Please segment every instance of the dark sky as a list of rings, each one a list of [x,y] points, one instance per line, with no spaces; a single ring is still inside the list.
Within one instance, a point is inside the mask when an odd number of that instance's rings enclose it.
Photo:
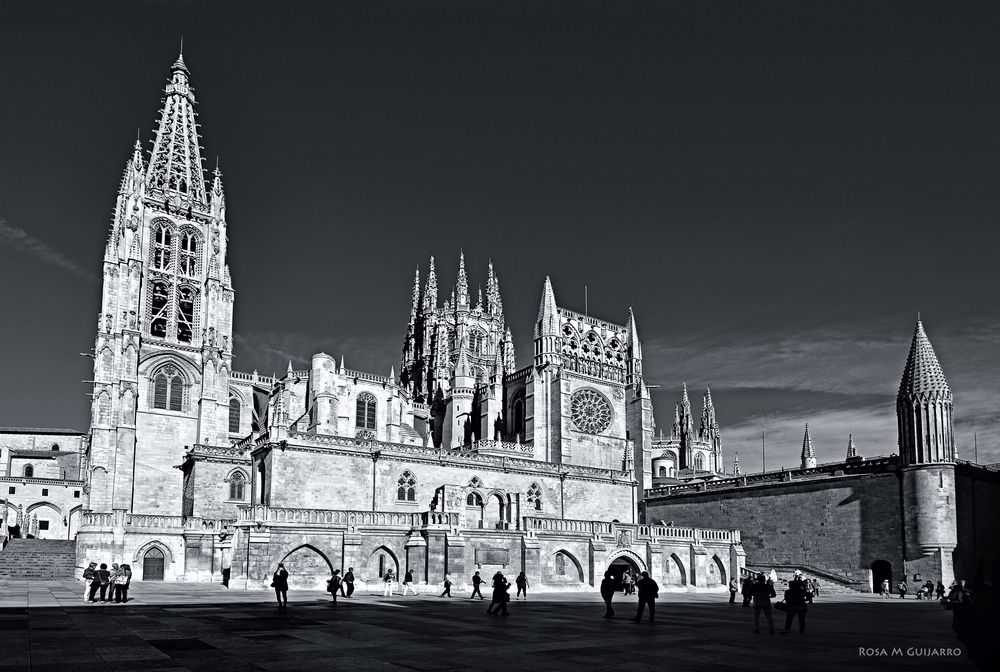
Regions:
[[[629,305],[635,309],[660,426],[668,430],[680,384],[686,379],[696,399],[711,384],[723,431],[728,466],[736,450],[745,470],[760,469],[760,431],[767,432],[768,467],[797,464],[803,424],[809,422],[821,462],[842,457],[851,431],[863,455],[895,453],[894,396],[918,310],[955,391],[958,450],[970,460],[977,435],[980,461],[1000,461],[998,157],[1000,153],[1000,6],[983,2],[425,2],[213,3],[160,1],[119,3],[5,2],[0,11],[0,242],[2,402],[0,424],[87,427],[90,361],[76,354],[92,348],[100,295],[97,279],[118,182],[138,129],[148,149],[162,92],[181,37],[199,102],[207,168],[219,155],[226,187],[232,272],[236,291],[236,367],[270,373],[322,350],[382,374],[398,363],[414,266],[436,254],[441,286],[451,289],[460,248],[464,248],[474,289],[492,256],[523,367],[544,276],[551,275],[559,304],[582,311],[586,284],[591,314],[622,323]]]

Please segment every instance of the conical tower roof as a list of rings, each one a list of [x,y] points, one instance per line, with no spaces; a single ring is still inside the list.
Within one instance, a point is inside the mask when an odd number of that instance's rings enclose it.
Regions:
[[[803,461],[809,458],[815,458],[815,452],[810,435],[808,422],[806,424],[802,447],[801,458]]]
[[[929,395],[939,394],[943,396],[950,397],[952,393],[935,352],[924,330],[922,323],[918,318],[907,360],[904,369],[898,393],[898,397]]]

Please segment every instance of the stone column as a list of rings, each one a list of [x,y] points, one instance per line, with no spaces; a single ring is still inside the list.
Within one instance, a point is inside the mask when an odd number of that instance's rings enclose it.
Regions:
[[[466,540],[460,534],[450,533],[445,536],[445,549],[446,553],[445,562],[445,571],[451,575],[452,582],[458,587],[464,587],[469,579],[466,575],[466,567],[467,565],[465,556],[466,546]],[[441,576],[439,580],[443,580],[443,572]]]
[[[405,543],[405,552],[406,556],[404,562],[406,566],[403,571],[408,568],[414,571],[415,584],[426,583],[428,579],[427,574],[427,542],[420,533],[415,531],[410,534]]]
[[[529,586],[536,587],[536,590],[541,589],[543,573],[540,544],[539,540],[535,537],[530,537],[526,535],[521,538],[521,566],[527,577],[529,582]]]

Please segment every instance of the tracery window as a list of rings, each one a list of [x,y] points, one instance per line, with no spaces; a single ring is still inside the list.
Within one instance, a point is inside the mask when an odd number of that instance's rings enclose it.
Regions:
[[[703,454],[697,453],[694,459],[694,466],[695,470],[705,470],[705,462]]]
[[[191,276],[195,274],[197,254],[197,236],[192,232],[185,232],[181,237],[179,258],[180,264],[180,272],[185,275]]]
[[[475,492],[471,492],[467,497],[467,506],[482,507],[483,505],[483,499],[479,494]]]
[[[161,270],[169,270],[172,250],[172,234],[167,225],[161,225],[156,232],[154,247],[154,251],[153,268]]]
[[[243,501],[245,497],[245,489],[246,479],[244,475],[241,471],[236,471],[230,476],[229,483],[229,499],[235,501]]]
[[[405,501],[414,502],[416,492],[415,488],[416,484],[415,476],[408,470],[403,472],[398,481],[397,496],[397,501]]]
[[[367,392],[363,392],[357,397],[356,418],[356,428],[376,430],[376,421],[377,401],[374,395]]]
[[[168,286],[162,282],[154,282],[152,289],[150,334],[155,337],[166,337],[167,333],[169,294]]]
[[[232,397],[229,402],[229,433],[236,433],[240,432],[241,409],[241,405],[238,398]]]
[[[541,489],[537,483],[532,483],[527,492],[527,499],[529,507],[537,511],[542,511],[542,500]]]
[[[483,483],[478,476],[474,476],[470,479],[469,486],[475,488],[483,488]]]
[[[562,576],[566,574],[566,560],[565,555],[561,553],[557,553],[555,557],[555,568],[556,574]]]
[[[195,291],[188,287],[181,287],[178,291],[177,318],[177,340],[184,342],[191,342],[193,337],[194,329],[194,313]]]
[[[574,393],[571,398],[571,412],[574,425],[581,431],[591,434],[599,434],[607,430],[611,422],[611,406],[607,399],[597,391],[590,389],[582,389]]]
[[[177,369],[172,365],[167,365],[156,374],[153,379],[153,408],[175,411],[181,411],[184,387],[183,381]]]

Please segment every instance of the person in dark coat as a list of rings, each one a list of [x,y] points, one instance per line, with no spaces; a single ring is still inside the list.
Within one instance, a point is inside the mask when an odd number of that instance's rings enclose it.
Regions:
[[[287,608],[288,573],[284,567],[283,563],[279,563],[275,572],[274,572],[271,584],[275,592],[279,608]]]
[[[490,615],[500,615],[501,611],[503,616],[509,615],[507,604],[510,600],[509,593],[510,584],[501,572],[497,572],[493,578],[493,591],[491,604],[488,608],[486,613]]]
[[[938,600],[943,599],[945,594],[945,588],[942,581],[938,581],[936,588],[936,596]]]
[[[481,592],[480,585],[484,582],[477,570],[472,578],[473,590],[471,597],[473,600],[478,594],[481,601],[484,597]]]
[[[753,585],[753,605],[755,633],[759,633],[759,623],[761,611],[763,612],[768,623],[770,633],[774,634],[774,628],[771,604],[770,599],[776,596],[773,584],[767,578],[765,574],[759,574]]]
[[[615,593],[615,582],[612,572],[606,572],[600,586],[600,592],[606,606],[606,612],[603,618],[613,618],[615,613],[612,604],[612,599]]]
[[[517,593],[515,599],[519,599],[523,592],[525,601],[527,598],[527,588],[529,584],[525,573],[522,570],[516,578],[515,581],[517,588]]]
[[[732,577],[729,583],[729,589],[730,595],[729,604],[732,605],[735,603],[735,598],[737,593],[739,589],[739,585],[736,577]]]
[[[100,602],[107,602],[107,591],[110,584],[110,572],[108,571],[106,563],[101,563],[99,569],[95,571],[95,578],[91,585],[90,602],[96,602],[96,595],[98,588],[100,591]]]
[[[327,591],[331,594],[334,606],[336,606],[338,602],[338,593],[342,587],[341,577],[339,576],[340,570],[334,570],[330,580],[328,580]]]
[[[753,589],[754,583],[752,578],[747,577],[742,580],[741,593],[743,600],[741,605],[749,609],[753,595]]]
[[[123,604],[128,602],[128,593],[133,573],[129,564],[121,564],[121,570],[126,578],[123,586],[121,586],[121,595]]]
[[[353,571],[353,567],[349,567],[347,572],[344,577],[344,583],[347,587],[347,591],[345,597],[351,598],[355,589],[354,585],[355,581],[355,577]]]
[[[799,630],[800,634],[804,634],[805,630],[805,617],[807,609],[807,589],[805,581],[803,581],[801,573],[797,572],[796,573],[788,588],[784,593],[784,600],[787,607],[785,624],[781,634],[789,634],[793,620],[797,617],[799,624]]]
[[[648,604],[649,614],[649,623],[655,622],[654,605],[655,600],[658,596],[658,585],[649,575],[647,571],[641,573],[641,578],[635,583],[638,594],[638,607],[636,616],[634,620],[640,623],[644,609]]]

